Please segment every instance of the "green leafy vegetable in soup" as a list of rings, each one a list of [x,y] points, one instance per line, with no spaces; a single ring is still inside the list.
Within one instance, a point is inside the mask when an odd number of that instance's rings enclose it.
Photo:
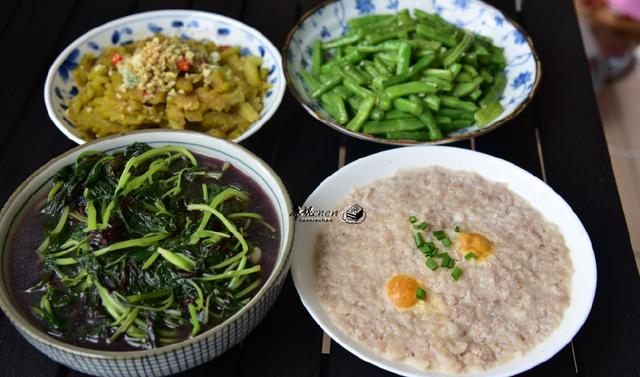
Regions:
[[[275,245],[280,234],[268,221],[270,214],[264,212],[264,200],[236,177],[226,178],[233,168],[226,162],[211,170],[195,155],[180,146],[149,147],[145,144],[134,144],[123,151],[112,154],[85,151],[74,164],[60,170],[56,175],[42,211],[46,232],[37,251],[43,270],[41,281],[26,291],[31,295],[31,311],[50,333],[71,342],[78,341],[92,342],[108,349],[111,344],[119,342],[129,348],[151,348],[177,342],[200,333],[227,318],[245,305],[261,285],[265,248]],[[255,207],[255,201],[261,202],[263,207]]]

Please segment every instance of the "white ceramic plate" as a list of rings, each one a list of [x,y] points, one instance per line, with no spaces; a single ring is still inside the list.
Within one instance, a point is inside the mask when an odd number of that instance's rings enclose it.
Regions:
[[[70,72],[79,64],[83,55],[88,53],[99,54],[104,48],[126,44],[160,33],[185,39],[210,40],[219,45],[238,46],[242,48],[241,54],[251,54],[263,58],[263,67],[269,69],[268,81],[273,85],[263,98],[263,109],[260,114],[260,119],[252,124],[248,130],[232,141],[239,142],[251,136],[268,121],[278,108],[283,97],[286,85],[279,51],[267,38],[258,31],[238,21],[218,14],[189,10],[162,10],[135,14],[112,21],[89,31],[72,42],[56,59],[50,68],[45,83],[44,94],[45,102],[49,116],[59,130],[73,141],[79,144],[86,142],[77,132],[74,124],[65,114],[68,100],[78,94],[78,87]]]
[[[312,206],[317,209],[338,209],[337,204],[355,188],[365,185],[375,180],[391,176],[398,170],[436,165],[451,169],[475,172],[492,181],[502,182],[540,211],[547,220],[557,225],[564,237],[573,262],[573,269],[571,299],[560,326],[543,342],[523,356],[480,373],[468,374],[479,377],[495,377],[510,376],[527,370],[547,360],[569,343],[585,321],[590,311],[594,297],[597,277],[595,259],[589,237],[579,219],[566,202],[546,184],[526,171],[504,160],[474,151],[450,147],[405,147],[382,152],[354,161],[324,180],[305,202],[305,206]],[[295,285],[304,305],[315,320],[335,341],[360,358],[392,372],[411,377],[444,377],[453,375],[422,370],[383,358],[359,345],[334,325],[320,304],[315,288],[314,251],[315,240],[321,223],[297,222],[292,259],[292,273]]]

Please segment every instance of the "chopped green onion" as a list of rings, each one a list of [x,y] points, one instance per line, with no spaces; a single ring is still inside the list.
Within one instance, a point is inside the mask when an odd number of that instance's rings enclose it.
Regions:
[[[447,237],[443,230],[438,230],[440,231],[435,231],[432,233],[434,237],[438,240],[442,240],[442,239]]]
[[[464,256],[465,260],[475,259],[476,261],[478,258],[478,256],[473,252],[469,252]]]
[[[418,248],[424,244],[425,242],[421,232],[418,232],[414,234],[414,240]]]
[[[425,300],[426,296],[426,292],[423,288],[419,287],[416,290],[416,297],[421,300]]]
[[[456,281],[459,280],[460,276],[462,275],[462,271],[459,267],[455,267],[452,272],[451,274],[452,278]]]
[[[422,222],[422,223],[414,225],[413,226],[414,229],[418,229],[423,230],[427,229],[429,226],[429,224],[425,222]]]
[[[417,222],[417,217],[415,216],[410,216],[409,218],[409,222],[412,223],[412,224]]]
[[[456,226],[455,228],[455,232],[461,232],[461,227],[460,226]]]
[[[442,244],[446,247],[452,246],[451,245],[452,243],[448,237],[446,237],[440,240]]]
[[[426,256],[432,256],[436,253],[437,249],[433,243],[431,242],[426,242],[417,248]]]
[[[454,260],[447,254],[446,254],[442,257],[441,266],[447,268],[451,268],[450,265],[450,263]]]
[[[427,267],[433,271],[437,269],[438,267],[438,263],[432,258],[430,257],[426,259],[425,263]]]

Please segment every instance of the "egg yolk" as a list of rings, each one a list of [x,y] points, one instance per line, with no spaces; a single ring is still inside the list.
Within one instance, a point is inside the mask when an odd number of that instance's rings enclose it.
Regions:
[[[415,279],[407,275],[401,274],[399,275],[395,275],[388,280],[386,290],[387,296],[389,300],[395,307],[400,309],[412,307],[416,304],[418,300],[416,292],[420,285]]]
[[[488,238],[481,234],[477,233],[468,232],[458,233],[458,239],[460,243],[459,249],[459,253],[464,256],[471,252],[477,256],[479,260],[485,259],[491,255],[493,251],[493,244]]]

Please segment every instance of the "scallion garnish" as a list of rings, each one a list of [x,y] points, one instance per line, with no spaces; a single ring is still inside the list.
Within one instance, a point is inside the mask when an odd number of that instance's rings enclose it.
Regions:
[[[456,281],[459,280],[460,276],[462,275],[462,271],[459,267],[455,267],[452,272],[451,274],[452,278]]]
[[[432,271],[437,269],[438,267],[438,263],[432,258],[430,257],[426,259],[425,263],[428,268],[432,270]]]
[[[426,296],[426,292],[423,288],[419,287],[416,290],[416,297],[420,300],[425,300]]]
[[[435,253],[437,249],[433,243],[431,242],[426,242],[417,248],[426,256],[433,256]]]
[[[455,261],[447,254],[446,254],[442,257],[441,266],[447,268],[452,268],[454,265]]]
[[[461,227],[456,225],[455,228],[455,232],[461,232]]]
[[[447,237],[444,231],[440,230],[439,231],[435,231],[432,233],[434,237],[438,240],[441,240]]]
[[[469,252],[464,256],[465,260],[475,259],[476,261],[478,258],[478,256],[473,252]]]
[[[424,244],[425,242],[421,232],[418,232],[414,234],[414,239],[415,243],[418,248]]]
[[[429,225],[429,224],[425,222],[421,222],[423,223],[413,225],[413,228],[416,229],[424,230],[428,229]]]
[[[410,216],[409,218],[409,222],[413,224],[417,222],[417,217],[415,216]]]

